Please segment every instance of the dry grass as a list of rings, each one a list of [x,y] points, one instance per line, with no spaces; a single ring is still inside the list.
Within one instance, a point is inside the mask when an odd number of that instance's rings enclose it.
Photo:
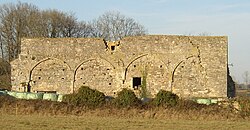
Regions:
[[[86,116],[47,116],[34,114],[30,115],[13,115],[1,114],[0,123],[1,121],[0,128],[3,129],[19,130],[26,129],[67,129],[83,129],[81,130],[88,129],[110,129],[114,130],[119,129],[152,129],[159,130],[163,129],[186,130],[193,129],[202,130],[208,130],[215,129],[224,130],[222,129],[228,130],[232,130],[236,129],[245,130],[249,129],[250,125],[250,122],[241,120],[239,121],[216,120],[210,121],[205,121],[183,120],[176,120],[162,119],[140,118],[136,118],[132,117],[130,118],[108,117],[90,116],[92,115]]]
[[[148,107],[143,106],[136,108],[116,108],[109,105],[98,108],[92,109],[82,106],[76,106],[65,103],[54,102],[39,100],[19,100],[6,96],[0,96],[0,129],[72,129],[173,129],[177,130],[190,129],[239,129],[243,130],[250,128],[249,116],[234,112],[231,108],[223,108],[217,105],[212,105],[208,106],[195,104],[191,102],[183,102],[174,107],[169,108],[153,107],[148,106]]]
[[[56,115],[64,116],[65,115],[90,116],[105,117],[111,117],[134,118],[139,118],[160,119],[183,120],[208,120],[206,121],[213,120],[232,120],[245,119],[250,116],[242,117],[240,113],[235,113],[232,109],[228,108],[223,108],[217,105],[210,105],[210,106],[194,104],[186,102],[179,103],[176,107],[165,108],[159,107],[147,107],[143,106],[136,108],[119,108],[113,107],[107,103],[107,106],[103,106],[98,108],[93,109],[82,106],[78,106],[72,105],[65,103],[55,102],[40,100],[18,100],[10,97],[0,96],[0,113],[14,114],[19,115],[28,115],[32,114],[53,116]]]
[[[243,90],[237,89],[236,92],[236,96],[239,97],[248,97],[249,93],[250,95],[250,90],[248,89],[241,89]]]

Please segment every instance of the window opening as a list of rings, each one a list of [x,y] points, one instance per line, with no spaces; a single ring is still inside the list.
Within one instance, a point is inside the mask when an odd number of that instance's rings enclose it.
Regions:
[[[111,46],[111,50],[114,51],[115,50],[115,46]]]
[[[141,77],[133,77],[133,82],[132,80],[133,84],[133,89],[136,90],[141,86]]]

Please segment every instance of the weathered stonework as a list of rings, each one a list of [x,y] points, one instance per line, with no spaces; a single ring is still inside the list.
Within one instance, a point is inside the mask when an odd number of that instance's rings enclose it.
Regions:
[[[101,39],[89,38],[59,38],[49,39],[45,38],[29,39],[23,39],[21,45],[21,53],[18,59],[11,62],[12,68],[12,83],[14,91],[22,89],[22,84],[29,83],[31,87],[31,91],[55,91],[58,93],[65,94],[77,91],[80,86],[89,86],[103,92],[107,95],[113,96],[123,88],[127,88],[134,89],[136,93],[140,93],[140,88],[143,76],[146,80],[146,86],[149,96],[153,96],[161,89],[172,91],[183,97],[227,97],[227,37],[221,36],[178,36],[156,35],[150,35],[146,36],[127,37],[120,41],[114,42],[106,42]]]

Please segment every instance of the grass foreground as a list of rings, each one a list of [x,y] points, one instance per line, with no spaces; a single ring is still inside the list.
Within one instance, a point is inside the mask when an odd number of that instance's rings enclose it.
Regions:
[[[153,129],[158,130],[163,129],[186,130],[192,130],[196,129],[203,130],[209,130],[213,129],[224,130],[236,130],[234,129],[246,130],[250,128],[250,122],[242,120],[233,121],[223,120],[214,120],[206,121],[198,120],[200,121],[194,120],[175,120],[177,119],[172,120],[164,119],[136,118],[129,118],[109,117],[87,116],[73,116],[75,115],[67,116],[47,116],[34,114],[30,115],[19,115],[1,114],[0,122],[0,127],[2,130],[9,129],[13,130],[32,129],[62,129],[110,129],[114,130],[119,129]]]
[[[118,129],[158,129],[191,130],[209,130],[213,129],[218,130],[236,130],[234,129],[246,130],[250,128],[250,100],[240,100],[239,104],[243,104],[240,111],[233,108],[229,105],[225,106],[216,104],[212,105],[203,105],[188,101],[184,101],[180,100],[176,106],[166,107],[159,107],[148,104],[132,107],[127,107],[121,108],[113,106],[108,102],[102,106],[96,107],[94,108],[83,105],[76,105],[64,102],[55,102],[43,100],[29,100],[17,99],[7,96],[0,96],[0,129],[5,130],[9,129],[14,130],[30,129],[35,130],[44,129],[48,130],[53,129],[57,130],[66,129],[105,129],[109,129],[113,130]]]

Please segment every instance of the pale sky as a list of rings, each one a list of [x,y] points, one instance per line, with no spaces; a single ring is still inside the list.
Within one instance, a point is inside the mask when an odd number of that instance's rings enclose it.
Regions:
[[[242,74],[246,71],[250,71],[250,62],[249,58],[250,46],[250,0],[19,0],[22,2],[32,3],[42,9],[57,9],[62,11],[75,13],[75,15],[79,20],[90,21],[96,18],[107,11],[118,11],[127,16],[133,18],[148,29],[149,34],[193,35],[204,33],[211,35],[220,35],[229,37],[229,63],[234,64],[230,68],[230,72],[236,82],[243,82]],[[17,0],[0,0],[0,4],[7,3],[17,3]]]

